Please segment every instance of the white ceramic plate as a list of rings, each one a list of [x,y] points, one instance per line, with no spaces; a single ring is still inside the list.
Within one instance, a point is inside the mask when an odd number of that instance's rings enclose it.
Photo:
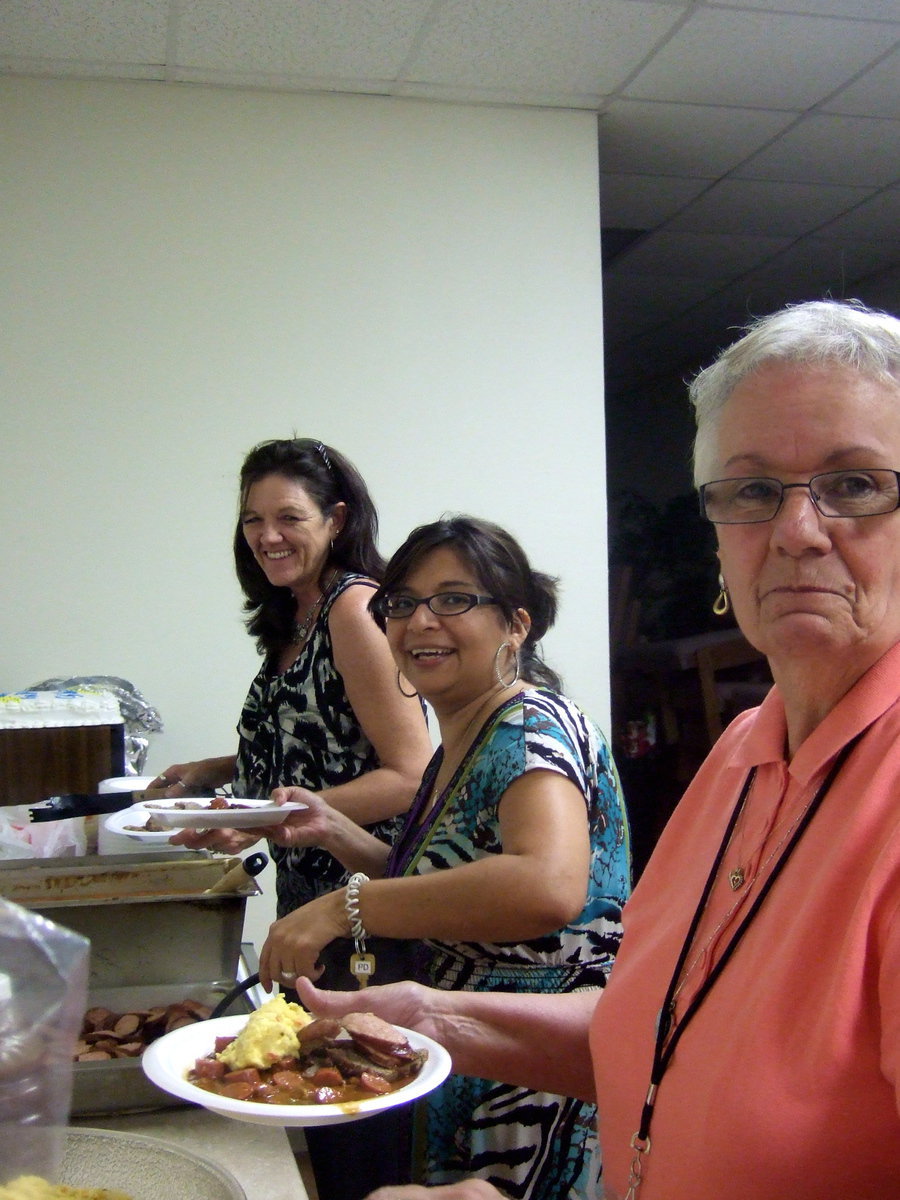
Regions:
[[[275,825],[285,820],[289,813],[307,808],[304,803],[275,804],[265,799],[240,799],[233,802],[245,807],[222,809],[210,807],[212,801],[206,798],[194,799],[187,797],[193,803],[203,807],[187,809],[167,806],[165,801],[155,800],[144,802],[144,806],[162,823],[171,829],[246,828]]]
[[[196,1060],[213,1051],[217,1036],[233,1036],[240,1032],[248,1018],[240,1015],[198,1022],[178,1029],[154,1041],[145,1051],[141,1060],[144,1072],[156,1086],[173,1095],[227,1117],[251,1123],[281,1126],[313,1126],[348,1122],[366,1117],[426,1095],[444,1081],[451,1069],[451,1057],[442,1046],[421,1034],[402,1029],[414,1049],[427,1049],[428,1057],[418,1076],[397,1091],[370,1099],[339,1104],[305,1105],[271,1105],[248,1101],[241,1101],[215,1095],[188,1082],[186,1077]]]
[[[150,812],[144,804],[137,804],[112,814],[103,821],[104,829],[111,833],[123,836],[135,841],[152,844],[166,844],[172,835],[172,830],[148,831],[142,828],[150,817]]]

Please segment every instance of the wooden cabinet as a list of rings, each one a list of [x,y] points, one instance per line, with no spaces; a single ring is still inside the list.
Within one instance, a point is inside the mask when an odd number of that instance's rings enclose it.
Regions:
[[[87,725],[37,728],[13,728],[0,730],[0,805],[35,804],[52,795],[71,792],[96,792],[100,780],[125,774],[124,723],[105,725]]]

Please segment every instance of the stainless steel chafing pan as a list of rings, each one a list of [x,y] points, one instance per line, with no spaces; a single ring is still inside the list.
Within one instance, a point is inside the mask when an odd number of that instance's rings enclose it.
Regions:
[[[116,1012],[130,1012],[192,998],[213,1008],[239,981],[257,969],[253,947],[241,942],[247,898],[261,893],[258,885],[243,872],[233,870],[241,865],[240,858],[187,851],[177,856],[162,854],[107,856],[0,862],[0,894],[86,936],[91,942],[88,1006],[102,1005]],[[72,1116],[90,1116],[170,1106],[179,1103],[146,1080],[138,1059],[119,1059],[75,1064]],[[209,891],[230,872],[239,883],[239,891]],[[252,995],[244,995],[231,1011],[253,1010]]]

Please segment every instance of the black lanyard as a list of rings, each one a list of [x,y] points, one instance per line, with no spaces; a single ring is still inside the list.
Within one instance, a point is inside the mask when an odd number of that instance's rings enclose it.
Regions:
[[[843,748],[822,784],[814,796],[769,875],[720,957],[690,1002],[670,1037],[672,1010],[680,975],[687,959],[736,824],[754,779],[756,767],[749,772],[733,810],[677,961],[658,1020],[650,1084],[642,1112],[639,1130],[632,1139],[632,1147],[637,1155],[649,1152],[649,1135],[657,1091],[681,1037],[713,987],[753,921],[772,887],[855,746],[861,737],[861,732]],[[640,1169],[632,1165],[632,1174],[640,1178]]]

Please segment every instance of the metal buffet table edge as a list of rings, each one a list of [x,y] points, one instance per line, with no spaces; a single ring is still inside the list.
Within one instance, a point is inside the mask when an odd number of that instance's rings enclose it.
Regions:
[[[71,1120],[72,1127],[105,1129],[153,1137],[203,1156],[231,1172],[243,1188],[249,1200],[309,1200],[287,1131],[281,1126],[267,1126],[236,1121],[197,1107],[191,1106],[125,1114],[97,1115]],[[256,969],[252,944],[243,943],[242,958],[248,975]]]

